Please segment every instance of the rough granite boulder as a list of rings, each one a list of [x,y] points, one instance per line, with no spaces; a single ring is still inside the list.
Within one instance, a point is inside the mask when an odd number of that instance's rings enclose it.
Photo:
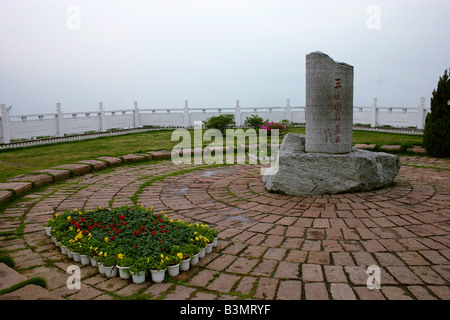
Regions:
[[[400,168],[401,164],[397,156],[381,152],[372,152],[353,148],[352,152],[344,154],[309,153],[304,152],[304,136],[292,133],[287,133],[280,147],[278,172],[273,175],[265,175],[262,182],[266,182],[266,189],[272,192],[278,192],[290,195],[331,194],[347,192],[367,191],[387,186],[392,183]]]

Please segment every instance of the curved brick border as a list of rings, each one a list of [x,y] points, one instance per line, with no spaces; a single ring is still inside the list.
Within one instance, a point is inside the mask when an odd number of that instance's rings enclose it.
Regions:
[[[151,160],[166,159],[171,157],[171,152],[166,150],[148,152],[144,154],[129,154],[117,157],[109,156],[102,156],[92,160],[82,160],[75,163],[61,165],[45,169],[33,171],[28,174],[23,174],[10,178],[6,181],[0,184],[0,203],[7,202],[13,199],[14,197],[31,190],[58,181],[64,180],[76,176],[80,176],[109,167],[126,163],[136,162],[146,160]]]

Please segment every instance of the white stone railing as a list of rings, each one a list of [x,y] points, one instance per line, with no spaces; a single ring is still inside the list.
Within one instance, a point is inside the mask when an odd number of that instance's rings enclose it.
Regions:
[[[60,103],[56,103],[56,113],[41,113],[21,115],[8,115],[4,104],[0,104],[0,144],[8,144],[13,141],[60,138],[85,133],[89,133],[88,136],[111,131],[112,136],[115,129],[134,129],[156,127],[191,127],[195,121],[202,121],[217,115],[230,113],[235,115],[236,126],[242,126],[249,115],[256,114],[270,121],[279,121],[286,119],[295,123],[305,123],[305,106],[291,106],[288,99],[285,107],[241,107],[237,99],[235,107],[213,108],[191,108],[186,100],[184,108],[156,109],[140,109],[135,101],[133,109],[105,110],[102,103],[99,103],[99,109],[85,112],[62,112]],[[372,127],[385,126],[400,128],[412,128],[423,129],[426,114],[430,110],[425,105],[425,98],[421,98],[419,106],[413,107],[392,107],[378,106],[376,97],[372,106],[355,106],[353,112],[353,124],[366,124]]]

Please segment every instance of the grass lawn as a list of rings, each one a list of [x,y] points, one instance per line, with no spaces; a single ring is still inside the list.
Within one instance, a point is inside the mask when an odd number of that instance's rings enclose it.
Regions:
[[[130,153],[143,152],[161,150],[171,150],[174,146],[178,144],[178,141],[171,141],[171,130],[161,130],[110,137],[106,137],[89,140],[31,147],[13,150],[0,151],[0,181],[3,181],[11,177],[36,170],[43,169],[59,165],[98,157],[107,155],[114,156],[124,155]],[[386,144],[397,144],[411,147],[414,145],[422,145],[422,136],[401,134],[361,131],[353,131],[353,144],[360,143],[375,144],[379,146]],[[306,132],[304,127],[302,128],[290,128],[288,132],[302,133]],[[202,146],[207,146],[211,142],[205,141]]]

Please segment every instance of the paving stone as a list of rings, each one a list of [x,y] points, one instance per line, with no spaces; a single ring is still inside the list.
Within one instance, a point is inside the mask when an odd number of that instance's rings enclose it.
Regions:
[[[89,160],[84,160],[78,161],[78,163],[85,164],[90,164],[93,168],[93,169],[97,171],[98,170],[104,169],[108,167],[109,165],[109,163],[105,161],[97,160],[91,160],[87,159]]]
[[[242,277],[238,285],[235,290],[237,292],[244,294],[250,294],[253,288],[257,278],[255,277],[251,277],[245,276],[243,277]]]
[[[163,150],[159,151],[155,151],[147,152],[153,156],[153,159],[158,160],[163,159],[167,159],[171,158],[171,151]]]
[[[207,289],[217,291],[226,292],[230,292],[232,288],[235,284],[240,278],[238,276],[230,275],[223,273],[222,273],[210,284],[207,287]]]
[[[2,290],[10,287],[23,281],[27,280],[27,278],[5,264],[4,263],[0,263],[0,290]]]
[[[0,296],[0,300],[62,300],[62,298],[47,290],[39,286],[31,284],[6,294]]]
[[[392,300],[413,300],[402,288],[398,287],[386,286],[382,286],[381,289],[380,289],[387,299]]]
[[[64,180],[70,178],[71,175],[70,170],[56,169],[44,169],[40,170],[34,171],[34,173],[44,173],[52,176],[54,180],[55,181],[59,181]]]
[[[259,280],[255,294],[252,298],[256,299],[273,300],[275,296],[276,289],[278,284],[278,280],[272,278],[262,277]]]
[[[322,272],[321,267],[320,265],[307,264],[303,264],[302,267],[302,280],[306,282],[321,282],[324,280]]]
[[[29,190],[32,188],[32,183],[30,182],[3,182],[5,183],[0,183],[0,190],[9,190],[13,191],[14,194],[20,194]]]
[[[123,161],[122,159],[118,157],[106,156],[100,156],[102,157],[97,157],[97,159],[105,161],[111,166],[112,165],[117,165],[123,163]]]
[[[275,274],[274,275],[275,278],[290,279],[298,279],[299,277],[299,265],[300,264],[291,262],[281,261],[278,266]]]
[[[305,283],[305,299],[308,300],[329,300],[329,298],[325,283],[321,282],[318,282],[314,283]]]
[[[66,165],[61,165],[50,168],[53,169],[66,169],[71,171],[74,176],[81,176],[91,172],[91,166],[88,164],[64,164]]]
[[[277,295],[277,299],[282,300],[301,300],[302,285],[301,281],[289,280],[285,281],[282,281],[279,286]]]
[[[35,175],[29,174],[22,174],[8,179],[7,181],[17,181],[32,182],[34,187],[40,187],[53,181],[53,179],[51,176],[44,174],[39,174]]]
[[[128,154],[126,155],[121,156],[121,159],[122,157],[125,163],[131,162],[134,162],[141,161],[146,159],[146,157],[142,155],[130,154]]]
[[[227,272],[234,273],[244,274],[248,274],[258,262],[258,260],[256,259],[249,259],[241,257],[239,257],[227,268]]]
[[[332,296],[334,300],[356,300],[356,297],[352,290],[348,284],[338,283],[334,283],[330,284],[330,291]]]
[[[0,190],[0,203],[9,201],[12,197],[13,196],[13,192],[12,191],[4,190]]]

